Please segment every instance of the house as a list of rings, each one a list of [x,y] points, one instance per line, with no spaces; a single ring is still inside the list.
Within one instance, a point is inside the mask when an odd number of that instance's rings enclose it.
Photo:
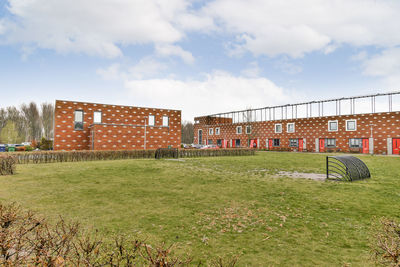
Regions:
[[[400,92],[395,93],[379,94],[326,100],[303,103],[244,110],[196,117],[194,126],[195,138],[195,144],[216,144],[222,148],[239,147],[248,147],[271,150],[325,152],[344,152],[378,154],[400,154],[400,111],[393,111],[393,98],[400,96]],[[384,101],[379,107],[386,106],[388,110],[384,112],[376,112],[376,101],[377,97]],[[362,105],[356,106],[359,101],[364,101]],[[360,113],[356,112],[359,107]],[[301,114],[300,109],[304,110]]]
[[[175,110],[104,104],[60,100],[56,100],[55,105],[54,144],[54,150],[126,150],[139,149],[178,148],[181,143],[181,110]]]

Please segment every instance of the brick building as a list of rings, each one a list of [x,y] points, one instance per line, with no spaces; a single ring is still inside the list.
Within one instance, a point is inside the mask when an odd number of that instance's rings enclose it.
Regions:
[[[165,148],[169,147],[178,148],[181,143],[181,110],[176,110],[136,107],[70,101],[56,100],[55,107],[54,144],[54,150],[121,150]]]
[[[304,103],[254,109],[209,115],[195,118],[195,144],[215,144],[221,147],[251,147],[272,150],[307,151],[314,152],[346,152],[380,154],[400,154],[400,111],[393,111],[393,96],[399,96],[400,92],[374,95],[327,100]],[[369,113],[356,114],[356,100],[366,100],[370,102]],[[388,99],[387,112],[376,112],[376,101],[378,97]],[[332,109],[334,115],[326,115],[326,107],[328,103],[335,105]],[[345,101],[349,110],[349,114],[343,114],[343,108]],[[305,111],[303,117],[298,114],[299,107],[304,107]]]

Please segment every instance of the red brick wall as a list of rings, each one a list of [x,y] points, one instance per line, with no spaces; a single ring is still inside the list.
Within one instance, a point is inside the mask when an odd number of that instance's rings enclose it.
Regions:
[[[351,115],[319,117],[296,119],[256,122],[251,123],[252,129],[252,135],[245,135],[245,126],[250,124],[241,123],[205,124],[213,121],[206,117],[195,118],[196,122],[194,131],[195,137],[194,143],[198,143],[198,130],[203,129],[203,140],[211,139],[214,145],[218,139],[227,139],[229,140],[240,139],[241,146],[246,146],[248,141],[248,137],[259,140],[259,148],[266,148],[266,139],[280,139],[280,147],[292,150],[298,150],[298,148],[289,148],[289,139],[302,138],[306,139],[306,147],[307,151],[316,151],[315,142],[316,138],[336,138],[336,149],[345,152],[349,152],[349,138],[368,138],[373,137],[374,153],[381,154],[387,153],[387,138],[400,138],[400,112],[390,112],[386,113],[363,114]],[[357,119],[357,131],[346,131],[346,120]],[[328,120],[338,120],[338,131],[332,132],[328,131]],[[287,123],[295,123],[295,133],[287,133]],[[275,133],[274,124],[282,123],[282,133]],[[236,126],[242,126],[242,134],[236,134]],[[214,128],[214,134],[210,136],[208,133],[208,128]],[[215,128],[220,127],[220,135],[215,135]],[[371,133],[371,124],[373,124],[372,129],[372,136]]]
[[[93,148],[97,150],[144,149],[144,128],[145,118],[149,115],[155,115],[155,127],[146,127],[146,149],[165,148],[171,146],[175,148],[179,147],[181,143],[181,111],[173,110],[112,105],[88,103],[56,100],[55,111],[54,150],[89,150]],[[74,110],[84,110],[84,126],[83,130],[74,130]],[[93,124],[93,115],[94,111],[102,111],[102,124]],[[162,127],[162,116],[169,116],[169,127]]]

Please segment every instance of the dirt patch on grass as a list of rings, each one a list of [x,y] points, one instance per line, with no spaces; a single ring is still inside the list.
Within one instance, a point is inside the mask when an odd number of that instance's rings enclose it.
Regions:
[[[318,181],[325,181],[326,179],[326,174],[310,173],[291,172],[285,171],[279,171],[277,174],[278,177],[284,177],[295,178],[310,179]]]

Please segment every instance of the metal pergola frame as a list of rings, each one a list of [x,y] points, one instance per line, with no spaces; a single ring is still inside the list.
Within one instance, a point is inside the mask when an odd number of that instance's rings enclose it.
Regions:
[[[219,124],[224,124],[221,119],[223,118],[233,120],[229,123],[257,122],[255,121],[268,121],[292,119],[329,116],[338,116],[343,115],[342,103],[346,101],[350,104],[350,111],[345,115],[363,114],[356,112],[356,99],[370,99],[370,103],[371,113],[376,113],[376,97],[388,97],[388,109],[386,112],[393,112],[393,95],[400,95],[400,91],[396,91],[394,92],[384,93],[356,96],[314,101],[292,104],[265,107],[261,108],[240,110],[234,111],[201,116],[197,117],[211,117],[218,118]],[[335,115],[324,115],[324,103],[335,103]],[[305,106],[306,111],[304,116],[298,116],[298,108],[301,106]],[[313,107],[316,108],[313,113]],[[317,116],[313,116],[316,112]]]

